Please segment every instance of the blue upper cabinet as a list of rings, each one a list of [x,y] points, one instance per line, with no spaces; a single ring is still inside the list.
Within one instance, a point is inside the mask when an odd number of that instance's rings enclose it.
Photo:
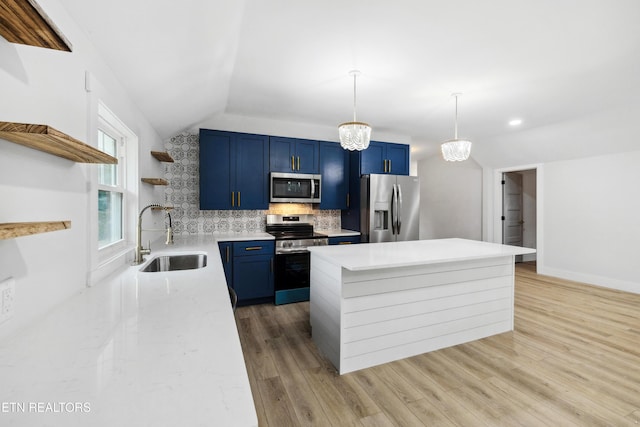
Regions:
[[[201,128],[199,136],[199,144],[200,148],[199,153],[200,195],[200,209],[204,210],[223,209],[231,209],[230,199],[231,185],[231,155],[232,147],[235,147],[234,136],[232,133],[207,130]]]
[[[371,141],[368,148],[358,153],[353,151],[353,153],[360,156],[361,174],[379,174],[386,173],[385,168],[386,165],[385,160],[385,148],[386,144],[382,142]]]
[[[270,144],[269,165],[270,171],[275,172],[308,173],[318,173],[319,167],[319,145],[317,141],[282,137],[270,137]]]
[[[228,209],[261,210],[268,209],[269,136],[200,129],[200,158],[199,162],[200,182],[200,210],[223,210]]]
[[[268,136],[262,135],[238,134],[235,155],[235,163],[236,177],[235,181],[236,197],[236,208],[246,210],[263,210],[269,208],[269,194],[268,190],[269,168],[268,160],[269,156],[269,140]]]
[[[386,143],[386,154],[385,158],[388,160],[387,165],[388,171],[386,173],[398,175],[409,175],[409,169],[410,167],[409,162],[410,152],[409,145],[392,143]]]
[[[322,200],[319,206],[322,209],[346,209],[348,201],[349,179],[349,159],[348,152],[343,149],[339,143],[327,142],[319,141],[320,173],[322,176]]]
[[[372,141],[367,149],[355,154],[360,156],[361,174],[382,174],[409,175],[409,145]]]

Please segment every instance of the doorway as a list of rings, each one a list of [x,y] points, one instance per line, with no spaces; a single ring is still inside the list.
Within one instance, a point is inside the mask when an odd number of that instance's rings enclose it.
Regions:
[[[517,171],[502,172],[502,214],[501,218],[502,224],[502,237],[501,241],[503,244],[536,248],[537,222],[536,208],[537,204],[537,172],[535,168]],[[523,255],[516,256],[516,262],[536,261],[536,254]]]
[[[503,208],[503,174],[510,172],[516,172],[523,175],[523,246],[537,249],[535,254],[523,257],[523,261],[535,262],[537,272],[543,274],[544,268],[544,164],[531,164],[505,168],[485,169],[486,182],[483,199],[486,203],[484,207],[485,220],[483,230],[483,240],[498,243],[503,243],[503,226],[502,222]]]

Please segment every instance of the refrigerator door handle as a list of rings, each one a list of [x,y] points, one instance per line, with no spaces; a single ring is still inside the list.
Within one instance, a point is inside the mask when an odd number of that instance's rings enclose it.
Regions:
[[[397,214],[398,216],[397,205],[398,200],[397,197],[397,185],[393,183],[392,190],[392,197],[391,216],[392,234],[396,235],[397,233]]]
[[[402,196],[401,185],[397,183],[397,201],[396,199],[397,207],[397,212],[396,219],[397,223],[396,228],[398,236],[399,235],[401,231],[402,219]]]

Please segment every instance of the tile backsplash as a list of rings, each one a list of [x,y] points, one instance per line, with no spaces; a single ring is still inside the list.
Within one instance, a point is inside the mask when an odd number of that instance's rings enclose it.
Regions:
[[[272,213],[283,214],[310,213],[314,214],[316,229],[337,229],[341,228],[340,210],[320,210],[308,204],[271,204],[268,210],[199,210],[199,143],[197,134],[184,133],[173,137],[164,144],[166,149],[176,162],[165,164],[165,179],[170,183],[165,188],[165,204],[175,208],[171,211],[173,229],[176,235],[206,234],[213,233],[241,233],[264,232],[266,224],[266,215]]]

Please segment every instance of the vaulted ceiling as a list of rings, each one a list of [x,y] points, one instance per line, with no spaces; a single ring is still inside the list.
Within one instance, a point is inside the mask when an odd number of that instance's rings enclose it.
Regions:
[[[529,162],[545,160],[543,151],[560,159],[575,156],[578,149],[589,155],[614,150],[637,149],[640,143],[629,138],[622,142],[600,140],[637,130],[640,105],[640,2],[636,0],[440,0],[369,1],[365,0],[184,0],[180,1],[120,0],[103,1],[60,0],[74,20],[80,25],[163,139],[223,114],[334,127],[352,117],[353,82],[348,73],[352,68],[362,71],[358,81],[358,119],[371,123],[375,140],[377,135],[402,135],[412,143],[414,157],[435,154],[440,142],[453,137],[454,111],[453,91],[464,93],[459,99],[459,135],[474,141],[474,152],[484,164],[492,165],[492,156],[514,150],[508,162]],[[516,128],[507,123],[516,117],[524,121]]]

